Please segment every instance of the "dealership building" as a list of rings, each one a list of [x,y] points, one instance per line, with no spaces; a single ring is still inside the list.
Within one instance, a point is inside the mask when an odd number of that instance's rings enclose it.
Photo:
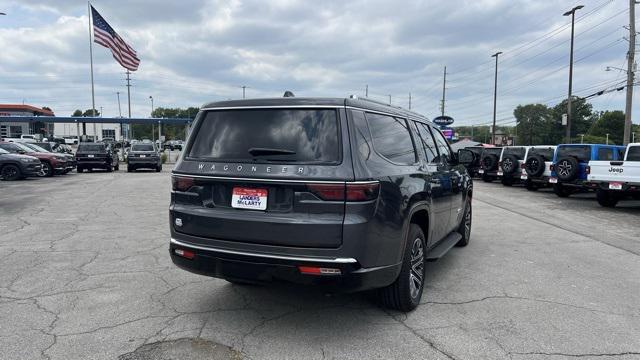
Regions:
[[[34,122],[27,121],[23,122],[2,122],[2,116],[55,116],[51,110],[23,104],[0,104],[0,138],[18,138],[24,134],[40,134],[44,137],[54,134],[54,124],[36,121]]]

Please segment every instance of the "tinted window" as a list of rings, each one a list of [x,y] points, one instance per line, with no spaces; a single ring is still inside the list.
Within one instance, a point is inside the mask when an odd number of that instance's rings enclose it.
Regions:
[[[533,148],[529,150],[528,156],[538,155],[542,157],[546,161],[552,161],[554,152],[554,148]]]
[[[40,147],[49,151],[53,150],[52,149],[52,145],[49,143],[36,143],[35,145],[39,146]]]
[[[498,156],[501,154],[502,150],[502,148],[485,148],[482,154],[483,154],[483,156],[492,154]]]
[[[358,152],[363,160],[368,160],[370,157],[372,149],[371,135],[368,128],[365,117],[363,112],[357,111],[352,111],[355,130],[356,145]]]
[[[625,150],[626,152],[625,148],[619,148],[617,149],[618,153],[618,158],[619,160],[623,160],[624,158]]]
[[[21,150],[24,150],[20,148],[20,147],[13,143],[7,143],[3,144],[0,144],[0,148],[5,150],[11,153],[15,153]]]
[[[439,158],[435,160],[438,162],[448,162],[451,157],[450,153],[450,149],[446,140],[440,132],[434,128],[431,128],[439,153]]]
[[[634,147],[630,147],[627,152],[627,156],[626,160],[629,161],[640,161],[640,146],[632,146]]]
[[[101,144],[80,144],[78,148],[77,152],[104,152],[105,150],[105,145]]]
[[[598,159],[601,160],[613,160],[613,149],[607,148],[599,148],[598,151]]]
[[[523,147],[517,147],[515,148],[504,148],[503,156],[504,155],[512,155],[516,156],[519,160],[523,160],[525,155],[526,149]]]
[[[396,163],[405,164],[414,164],[416,161],[416,157],[412,139],[405,120],[384,115],[367,113],[366,118],[372,135],[374,148],[384,157]]]
[[[144,151],[148,152],[151,151],[155,151],[154,145],[152,144],[135,144],[137,145],[133,145],[131,149],[133,151]]]
[[[288,162],[311,163],[336,163],[340,161],[340,152],[337,116],[335,110],[293,109],[262,109],[252,110],[209,111],[199,127],[189,154],[193,158],[200,158],[224,161],[249,162]]]
[[[586,145],[587,146],[562,146],[558,148],[558,159],[562,157],[568,157],[566,156],[575,157],[581,161],[591,161],[591,150],[590,146]]]
[[[28,147],[33,150],[33,151],[46,153],[49,152],[49,151],[41,147],[34,144],[25,143],[24,145]]]
[[[1,148],[0,149],[0,154],[9,154],[9,152]]]
[[[429,130],[425,124],[416,122],[416,124],[418,131],[419,141],[422,145],[425,155],[427,162],[433,162],[437,159],[437,154],[436,145],[431,134]]]

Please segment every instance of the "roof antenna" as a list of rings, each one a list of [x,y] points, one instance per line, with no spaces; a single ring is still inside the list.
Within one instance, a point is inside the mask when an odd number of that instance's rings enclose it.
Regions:
[[[283,96],[284,97],[295,97],[295,96],[292,91],[286,90]]]

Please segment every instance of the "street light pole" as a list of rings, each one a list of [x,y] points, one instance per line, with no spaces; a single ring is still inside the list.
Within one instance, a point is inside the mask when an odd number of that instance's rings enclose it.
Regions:
[[[493,114],[492,136],[492,144],[495,145],[495,141],[496,139],[495,135],[496,131],[496,118],[497,96],[497,86],[498,64],[498,58],[501,53],[502,55],[502,52],[496,52],[495,54],[491,55],[491,57],[495,57],[495,67],[494,88],[494,93]]]
[[[566,138],[566,143],[571,143],[571,129],[572,107],[572,86],[573,64],[574,41],[575,13],[576,11],[583,8],[583,5],[579,5],[564,13],[563,16],[567,16],[571,15],[571,30],[570,53],[569,76],[568,98],[567,111]]]
[[[607,133],[606,136],[606,145],[610,144],[609,143],[609,133]]]
[[[153,118],[154,106],[154,101],[152,96],[149,96],[149,98],[151,102],[151,116],[149,117]],[[153,123],[152,124],[152,140],[155,144],[155,127]]]

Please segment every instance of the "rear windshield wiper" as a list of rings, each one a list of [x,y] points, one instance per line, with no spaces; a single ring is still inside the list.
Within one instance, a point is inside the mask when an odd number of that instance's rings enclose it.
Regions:
[[[293,155],[297,153],[294,151],[289,150],[285,149],[269,148],[251,148],[247,151],[253,156],[274,155]]]

